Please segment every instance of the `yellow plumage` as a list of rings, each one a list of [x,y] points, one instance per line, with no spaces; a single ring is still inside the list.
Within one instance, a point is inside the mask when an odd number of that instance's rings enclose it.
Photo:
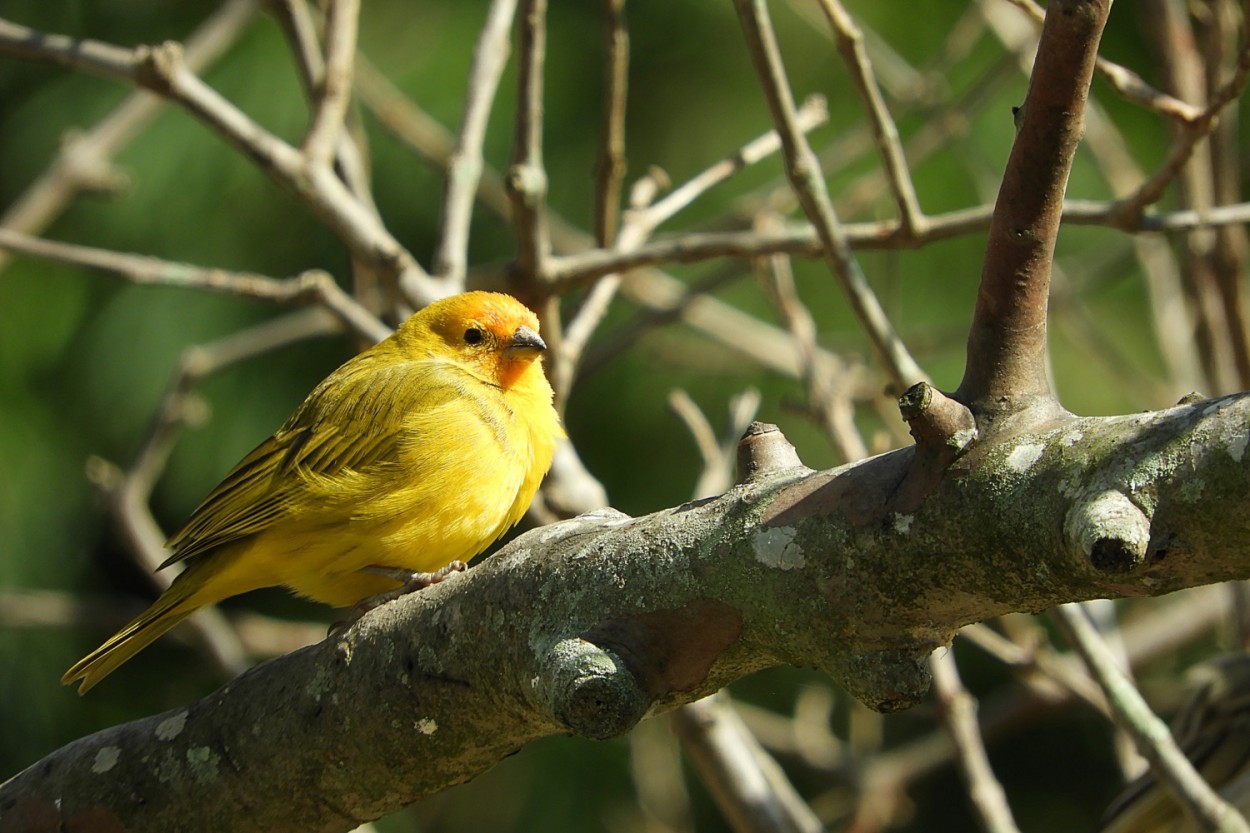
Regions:
[[[544,348],[533,313],[510,296],[473,291],[433,303],[410,318],[392,336],[354,357],[321,382],[279,430],[239,462],[167,544],[174,554],[161,567],[184,560],[186,568],[151,607],[64,674],[63,684],[81,680],[81,694],[201,606],[261,587],[283,585],[304,596],[341,608],[398,587],[396,580],[363,570],[373,566],[429,572],[478,554],[522,517],[551,463],[557,441],[563,436],[539,357]]]

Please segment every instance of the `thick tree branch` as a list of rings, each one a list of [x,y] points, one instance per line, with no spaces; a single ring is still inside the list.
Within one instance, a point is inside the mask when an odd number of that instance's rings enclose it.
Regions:
[[[915,452],[908,448],[828,472],[811,473],[777,450],[779,435],[756,431],[743,451],[749,481],[723,496],[634,519],[607,511],[531,532],[464,575],[374,611],[336,638],[257,667],[194,705],[101,732],[59,750],[0,787],[0,807],[35,817],[116,819],[132,830],[345,830],[479,773],[535,738],[567,733],[596,738],[619,736],[644,716],[699,698],[754,670],[782,663],[822,668],[875,709],[894,710],[916,703],[927,690],[926,656],[964,624],[1011,611],[1041,611],[1062,602],[1096,597],[1162,594],[1187,586],[1250,576],[1245,529],[1217,521],[1250,511],[1249,394],[1123,417],[1063,419],[1044,430],[979,443],[914,513],[893,513],[889,501]],[[1103,512],[1113,504],[1133,506],[1136,512]],[[208,814],[188,819],[188,805]]]

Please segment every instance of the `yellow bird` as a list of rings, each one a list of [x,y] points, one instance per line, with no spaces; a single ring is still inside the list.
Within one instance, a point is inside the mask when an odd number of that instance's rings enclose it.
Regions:
[[[280,429],[239,462],[167,543],[173,554],[162,566],[185,561],[186,568],[147,610],[67,671],[61,679],[65,685],[80,680],[83,693],[198,608],[258,588],[282,585],[301,595],[341,608],[401,587],[399,572],[433,571],[477,555],[522,517],[551,463],[557,441],[564,436],[539,356],[545,349],[534,314],[514,298],[498,293],[471,292],[434,302],[411,317],[390,337],[350,359],[319,384]]]

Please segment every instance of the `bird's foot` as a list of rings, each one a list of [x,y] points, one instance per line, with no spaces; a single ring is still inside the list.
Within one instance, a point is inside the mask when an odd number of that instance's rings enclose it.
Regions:
[[[434,572],[421,572],[378,565],[373,565],[363,568],[361,572],[382,576],[399,582],[399,587],[363,599],[348,610],[346,618],[331,624],[328,635],[334,636],[353,624],[368,612],[389,602],[408,594],[442,582],[452,575],[467,569],[466,562],[457,560]]]

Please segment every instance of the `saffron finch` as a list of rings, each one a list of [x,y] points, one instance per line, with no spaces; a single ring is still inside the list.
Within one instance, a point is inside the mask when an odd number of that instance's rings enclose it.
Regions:
[[[161,567],[184,561],[186,568],[148,609],[64,673],[63,684],[79,681],[81,694],[200,607],[258,588],[283,585],[300,595],[342,608],[401,587],[400,572],[434,571],[478,554],[522,517],[551,463],[557,441],[564,436],[539,358],[544,348],[535,314],[509,295],[471,292],[434,302],[408,319],[394,334],[346,362],[319,384],[279,430],[239,462],[167,543],[173,554]]]

